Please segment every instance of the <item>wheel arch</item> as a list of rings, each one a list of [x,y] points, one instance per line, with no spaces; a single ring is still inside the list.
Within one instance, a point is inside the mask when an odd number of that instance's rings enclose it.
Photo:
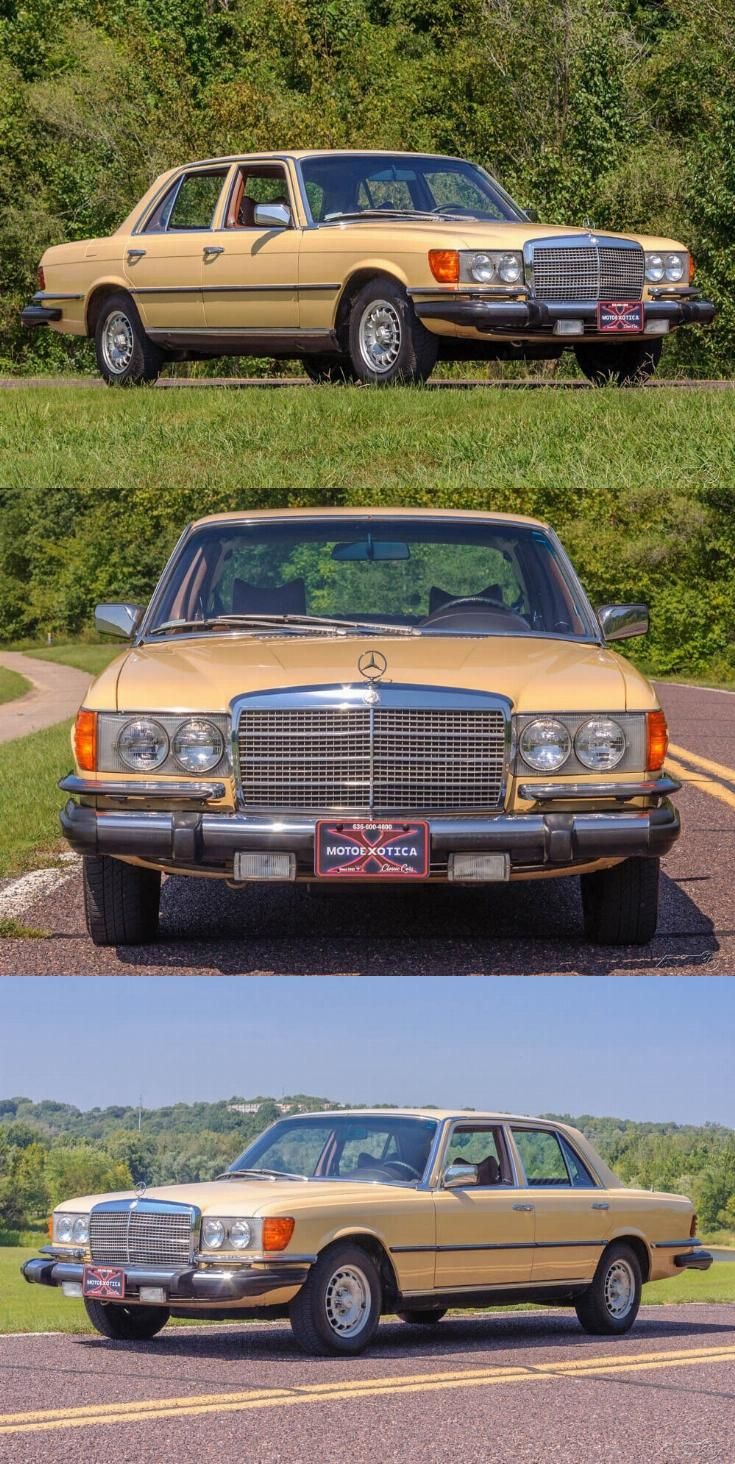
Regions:
[[[344,1229],[334,1233],[326,1244],[321,1247],[319,1253],[320,1257],[339,1244],[349,1243],[363,1249],[375,1263],[380,1273],[383,1284],[383,1300],[390,1303],[396,1300],[401,1293],[396,1272],[386,1244],[376,1232],[367,1230]]]
[[[86,333],[90,338],[94,336],[101,308],[106,298],[113,295],[124,293],[135,303],[128,283],[123,279],[109,279],[95,282],[86,299],[84,313]]]
[[[609,1239],[606,1243],[605,1248],[600,1259],[604,1257],[612,1246],[616,1244],[627,1244],[637,1257],[640,1266],[642,1280],[645,1284],[649,1279],[652,1267],[652,1262],[650,1248],[645,1238],[641,1232],[633,1232],[624,1230]]]
[[[342,348],[346,349],[349,318],[352,303],[362,288],[369,282],[375,279],[384,279],[405,289],[408,289],[408,278],[394,263],[382,260],[361,262],[348,274],[337,302],[334,321],[334,327]]]

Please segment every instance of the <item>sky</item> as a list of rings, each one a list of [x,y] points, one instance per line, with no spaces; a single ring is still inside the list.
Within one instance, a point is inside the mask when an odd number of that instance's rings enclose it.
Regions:
[[[397,977],[24,978],[0,981],[0,1097],[50,1098],[87,1107],[143,1102],[146,1107],[199,1100],[306,1093],[345,1102],[474,1107],[528,1113],[554,1112],[695,1123],[711,1121],[735,1126],[735,980],[716,978],[438,978]]]

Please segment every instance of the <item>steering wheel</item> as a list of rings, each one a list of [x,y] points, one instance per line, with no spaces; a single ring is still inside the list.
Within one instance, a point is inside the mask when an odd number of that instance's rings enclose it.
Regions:
[[[379,1166],[384,1171],[388,1171],[397,1172],[397,1177],[402,1178],[406,1177],[412,1180],[420,1178],[420,1171],[416,1169],[411,1165],[405,1162],[396,1160],[391,1160],[383,1163]]]
[[[445,204],[434,206],[430,211],[433,214],[441,214],[445,212],[473,218],[477,217],[475,210],[459,203],[453,204]]]
[[[436,615],[442,614],[448,610],[458,606],[473,605],[486,605],[495,610],[507,611],[508,608],[503,601],[496,600],[484,595],[476,595],[472,596],[459,596],[444,602],[435,609],[427,618],[431,618]]]

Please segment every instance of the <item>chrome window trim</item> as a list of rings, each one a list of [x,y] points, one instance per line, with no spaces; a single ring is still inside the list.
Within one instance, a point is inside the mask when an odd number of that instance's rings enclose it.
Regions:
[[[216,174],[220,169],[223,175],[222,186],[212,213],[210,225],[174,230],[171,237],[185,234],[210,232],[212,223],[221,211],[222,196],[233,167],[229,160],[218,160],[210,164],[193,165],[185,167],[172,180],[170,176],[157,192],[131,230],[130,235],[146,234],[152,216],[169,191],[172,193],[172,200],[166,216],[166,228],[155,230],[155,236],[169,234],[168,224],[185,178],[201,173]]]
[[[438,1150],[437,1159],[432,1169],[430,1187],[436,1192],[444,1192],[442,1178],[446,1165],[446,1155],[456,1128],[469,1126],[481,1129],[501,1131],[512,1174],[512,1183],[505,1182],[495,1186],[467,1186],[468,1189],[480,1189],[481,1193],[496,1192],[507,1192],[522,1188],[514,1148],[508,1141],[507,1126],[503,1120],[475,1119],[470,1111],[465,1115],[460,1115],[444,1120],[443,1140]]]
[[[103,1201],[91,1206],[89,1213],[91,1226],[91,1216],[96,1213],[113,1213],[130,1215],[135,1212],[145,1214],[168,1213],[189,1214],[191,1228],[189,1254],[189,1261],[193,1263],[199,1248],[199,1236],[202,1216],[202,1212],[198,1205],[136,1196],[123,1199]],[[119,1264],[125,1265],[134,1264],[128,1261]],[[128,1235],[130,1223],[128,1219]]]
[[[219,210],[219,228],[215,231],[229,234],[236,233],[269,232],[269,228],[262,225],[243,226],[239,225],[227,225],[226,221],[240,172],[246,167],[271,166],[282,168],[285,178],[291,214],[291,221],[287,229],[299,231],[301,227],[294,204],[294,197],[289,165],[292,159],[286,158],[253,158],[248,157],[240,160],[232,165],[230,179],[224,191],[226,195],[223,206]],[[222,195],[219,203],[222,205]]]
[[[508,1126],[509,1139],[516,1157],[519,1174],[522,1176],[522,1188],[535,1192],[553,1192],[576,1193],[589,1192],[593,1189],[605,1190],[607,1188],[595,1167],[578,1151],[577,1147],[567,1135],[551,1124],[545,1125],[538,1122],[520,1123],[513,1121]],[[557,1140],[569,1181],[568,1185],[560,1184],[536,1185],[529,1183],[522,1157],[515,1142],[514,1131],[537,1132],[551,1133]],[[593,1180],[593,1186],[574,1186],[564,1151],[565,1142]]]

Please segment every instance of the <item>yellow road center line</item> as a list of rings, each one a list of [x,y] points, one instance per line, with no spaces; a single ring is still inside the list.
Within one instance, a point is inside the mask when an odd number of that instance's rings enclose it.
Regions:
[[[468,1387],[480,1387],[563,1378],[580,1378],[720,1363],[735,1360],[735,1346],[640,1354],[621,1358],[604,1357],[544,1363],[442,1373],[410,1375],[388,1379],[355,1379],[340,1383],[308,1385],[291,1389],[255,1389],[246,1392],[155,1400],[138,1400],[127,1403],[89,1405],[82,1408],[0,1416],[0,1434],[45,1432],[68,1428],[92,1427],[233,1412],[367,1398]]]
[[[691,786],[715,798],[735,809],[735,792],[717,781],[693,774],[691,770],[667,756],[666,765],[667,769],[684,784]]]
[[[669,749],[676,757],[692,763],[696,766],[713,773],[726,780],[735,783],[735,768],[727,766],[690,751],[670,742]]]

